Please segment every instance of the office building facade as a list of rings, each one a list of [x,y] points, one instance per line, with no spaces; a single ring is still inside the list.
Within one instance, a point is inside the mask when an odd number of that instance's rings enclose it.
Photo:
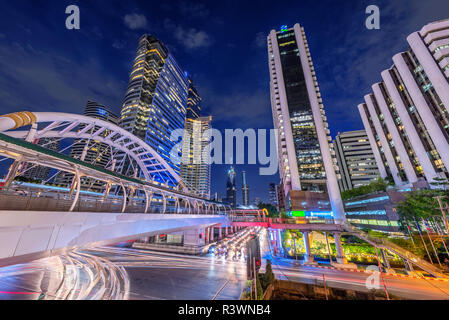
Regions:
[[[337,220],[344,220],[344,212],[337,180],[337,165],[323,104],[306,37],[304,30],[298,23],[292,28],[282,27],[280,31],[271,31],[267,39],[270,77],[271,101],[274,126],[278,131],[278,155],[281,184],[285,197],[279,205],[287,210],[320,210],[326,208],[325,202],[331,205],[334,216]]]
[[[333,143],[337,158],[337,162],[340,172],[340,176],[339,183],[341,191],[350,190],[368,184],[373,180],[379,178],[380,176],[376,161],[366,133],[363,129],[356,131],[351,131],[340,133],[337,135]]]
[[[37,165],[30,163],[25,163],[21,169],[22,174],[21,175],[25,178],[31,181],[42,182],[46,181],[47,179],[51,179],[50,174],[52,168]],[[50,138],[41,138],[33,141],[33,144],[36,144],[40,146],[54,151],[58,151],[61,143],[60,139]]]
[[[226,190],[226,201],[232,208],[236,208],[236,173],[233,167],[234,166],[231,166],[227,173]]]
[[[247,184],[246,171],[242,171],[242,204],[243,206],[247,206],[250,204],[249,195],[249,188]]]
[[[171,141],[171,135],[175,130],[184,129],[187,110],[188,90],[189,86],[187,75],[180,67],[163,43],[153,36],[144,34],[140,41],[122,108],[119,126],[132,133],[150,145],[173,169],[176,174],[180,173],[181,162],[179,158],[172,160],[171,153],[173,149],[181,157],[181,148],[177,147],[181,141],[182,137],[175,141]],[[121,173],[128,174],[130,167],[129,162],[123,160],[123,154],[119,165]],[[170,175],[165,172],[156,174],[153,178],[158,182],[163,182],[169,180],[174,183],[173,177],[161,177],[161,175]]]
[[[204,160],[202,155],[211,153],[210,152],[211,131],[210,133],[212,117],[198,117],[200,118],[193,119],[187,118],[186,121],[183,140],[182,153],[181,176],[182,179],[190,191],[208,199],[210,198],[211,164]]]
[[[70,157],[75,158],[100,167],[111,169],[115,169],[112,158],[111,149],[108,144],[102,143],[98,141],[89,139],[75,139],[70,152]],[[90,117],[110,122],[117,125],[119,120],[117,115],[105,106],[93,101],[88,101],[83,115]],[[91,178],[81,177],[81,189],[101,193],[105,191],[105,183]],[[61,173],[57,178],[55,183],[65,186],[71,186],[73,179],[73,174],[69,173]],[[100,127],[96,126],[87,132],[96,132]],[[106,130],[100,134],[105,138],[110,132]],[[78,130],[82,130],[85,126],[81,125]]]
[[[270,183],[269,186],[269,198],[270,204],[274,205],[272,206],[276,206],[278,205],[277,186],[275,183]]]
[[[359,111],[379,168],[380,175],[384,178],[391,177],[397,186],[410,185],[429,185],[436,178],[449,178],[449,81],[449,19],[428,24],[419,31],[413,33],[407,37],[409,48],[404,52],[397,54],[393,57],[393,66],[381,73],[382,81],[372,86],[373,91],[365,96],[365,102],[358,106]]]

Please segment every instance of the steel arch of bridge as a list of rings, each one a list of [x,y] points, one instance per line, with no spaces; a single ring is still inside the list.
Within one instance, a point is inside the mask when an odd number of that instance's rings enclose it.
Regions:
[[[49,112],[17,112],[17,113],[0,116],[0,132],[15,138],[26,139],[30,142],[36,139],[45,138],[67,138],[98,141],[124,153],[134,160],[147,181],[151,181],[157,176],[166,184],[173,184],[180,187],[184,192],[188,192],[187,188],[180,177],[166,161],[152,148],[142,140],[127,131],[112,123],[99,119],[76,114]],[[32,127],[32,130],[16,131],[11,130],[34,124],[47,124],[38,129]]]
[[[19,112],[14,114],[0,116],[0,153],[5,157],[16,159],[11,167],[5,182],[4,190],[16,175],[17,169],[24,161],[73,173],[76,189],[76,194],[69,211],[73,211],[79,199],[80,189],[80,177],[89,177],[107,183],[104,199],[108,198],[111,185],[119,185],[123,190],[123,195],[122,213],[125,212],[128,200],[132,201],[135,191],[142,190],[145,194],[145,205],[144,214],[149,211],[154,194],[159,194],[163,199],[163,213],[165,213],[170,198],[175,201],[176,211],[181,212],[180,202],[185,202],[185,208],[191,213],[202,214],[212,211],[216,214],[221,207],[225,213],[233,211],[230,206],[222,203],[218,203],[188,192],[183,184],[182,190],[171,189],[166,186],[157,184],[152,181],[145,181],[115,173],[105,168],[90,165],[82,160],[78,160],[31,143],[37,138],[48,137],[68,137],[78,139],[86,139],[87,131],[86,126],[95,130],[88,137],[100,141],[99,131],[112,130],[101,141],[110,142],[114,147],[121,140],[126,142],[119,146],[121,150],[126,151],[126,146],[136,157],[136,152],[144,153],[138,147],[146,151],[147,156],[153,152],[150,147],[127,132],[110,123],[97,119],[71,114]],[[11,131],[29,125],[33,125],[29,131]],[[39,130],[36,126],[39,122],[46,123],[52,123]],[[81,124],[86,125],[78,132],[71,132]],[[131,140],[127,143],[123,136]],[[131,150],[132,142],[136,144]],[[167,171],[171,170],[166,163]],[[117,132],[122,135],[117,137]]]

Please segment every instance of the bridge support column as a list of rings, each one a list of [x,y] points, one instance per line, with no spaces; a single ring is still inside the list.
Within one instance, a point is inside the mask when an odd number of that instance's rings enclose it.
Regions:
[[[316,263],[311,252],[310,239],[310,233],[308,232],[303,232],[304,243],[305,249],[304,264],[316,264]]]
[[[216,240],[214,239],[215,235],[214,233],[215,229],[214,226],[210,227],[210,242],[214,242]]]
[[[81,187],[81,180],[79,171],[77,167],[75,167],[75,171],[74,182],[76,185],[76,192],[75,197],[69,210],[69,212],[73,212],[74,209],[78,201]],[[72,185],[74,185],[73,182]]]
[[[166,212],[166,206],[167,202],[165,194],[162,194],[163,198],[163,210],[162,214],[165,214]]]
[[[149,190],[144,189],[145,197],[146,197],[145,206],[145,210],[144,212],[145,214],[149,212],[148,211],[151,205],[152,197],[153,193],[148,191]]]
[[[121,184],[121,185],[123,193],[123,198],[122,209],[121,213],[124,213],[126,209],[127,197],[127,191],[122,181]]]
[[[210,232],[209,228],[205,228],[204,230],[205,238],[204,236],[205,244],[205,245],[209,244],[209,240]]]
[[[13,164],[11,166],[5,179],[5,183],[3,189],[4,191],[8,191],[7,190],[12,183],[16,177],[18,173],[20,167],[22,163],[23,162],[19,160],[15,160]]]
[[[106,201],[108,199],[112,184],[109,181],[106,185],[105,192],[103,197],[103,201]]]
[[[341,264],[345,264],[347,263],[347,259],[345,258],[343,249],[341,241],[341,234],[339,233],[334,233],[334,239],[336,248],[337,256],[337,263]]]

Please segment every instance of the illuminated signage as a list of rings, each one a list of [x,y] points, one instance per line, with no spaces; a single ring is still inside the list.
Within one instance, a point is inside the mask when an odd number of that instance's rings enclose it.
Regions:
[[[106,110],[100,108],[99,107],[97,111],[98,113],[98,114],[103,116],[107,116],[107,114],[108,114]]]
[[[287,25],[283,25],[282,27],[281,25],[281,32],[283,33],[287,31],[288,31],[288,29]]]

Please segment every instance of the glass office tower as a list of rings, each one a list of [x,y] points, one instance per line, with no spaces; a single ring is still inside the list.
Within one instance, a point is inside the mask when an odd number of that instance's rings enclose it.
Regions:
[[[339,220],[344,220],[344,213],[339,191],[336,171],[338,170],[322,101],[304,30],[300,25],[296,24],[293,28],[282,27],[280,31],[272,30],[267,38],[270,78],[271,100],[274,126],[278,131],[278,153],[281,182],[285,196],[284,203],[281,207],[292,210],[321,210],[331,205],[334,216]]]
[[[184,128],[187,109],[188,91],[189,86],[187,76],[161,41],[151,35],[144,35],[140,40],[123,105],[119,126],[132,133],[146,142],[171,166],[176,174],[180,174],[180,163],[171,159],[170,154],[175,145],[179,144],[182,137],[175,141],[171,141],[171,134],[175,130]],[[131,166],[123,157],[118,161],[121,173],[127,174]],[[169,174],[164,172],[154,176],[155,181],[163,182],[165,177],[160,176]],[[178,152],[181,156],[181,148]]]

